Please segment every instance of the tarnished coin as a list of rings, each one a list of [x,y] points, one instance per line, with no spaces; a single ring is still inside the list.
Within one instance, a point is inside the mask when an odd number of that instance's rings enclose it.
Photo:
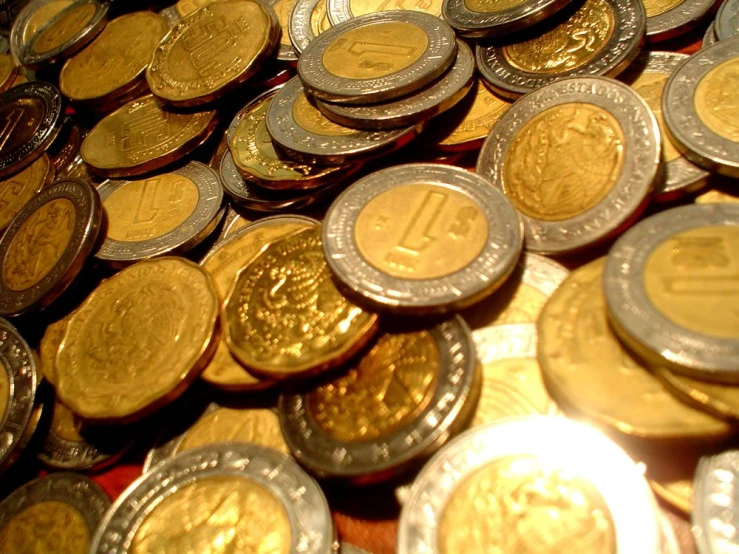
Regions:
[[[152,93],[174,105],[189,106],[202,104],[216,99],[243,83],[257,73],[264,61],[268,59],[278,42],[280,29],[274,10],[265,3],[254,0],[230,0],[211,3],[195,12],[173,28],[157,47],[146,71],[146,78]]]
[[[461,36],[471,38],[493,37],[497,39],[525,29],[548,18],[569,4],[571,0],[510,0],[490,2],[489,0],[444,0],[442,11],[444,18]]]
[[[510,552],[560,552],[632,554],[661,554],[662,526],[656,502],[641,470],[620,447],[591,427],[561,418],[530,416],[476,428],[463,434],[440,451],[421,471],[401,512],[398,534],[398,554],[470,552],[485,552],[493,540]]]
[[[739,205],[726,203],[680,206],[652,216],[636,225],[621,237],[610,250],[604,278],[605,293],[612,324],[622,340],[635,352],[655,365],[664,365],[677,372],[700,379],[738,384],[739,379],[739,295],[736,288],[739,269]]]
[[[485,178],[460,168],[438,164],[405,164],[375,172],[357,181],[336,199],[326,215],[323,231],[324,251],[329,265],[336,276],[347,288],[380,309],[406,313],[441,313],[465,307],[488,295],[501,285],[514,269],[522,247],[521,224],[511,204]]]
[[[675,144],[685,157],[704,168],[733,177],[739,177],[739,112],[736,108],[736,94],[739,77],[739,39],[718,42],[715,46],[697,52],[671,75],[664,90],[664,118]]]
[[[671,393],[683,401],[720,418],[732,420],[739,420],[739,386],[713,383],[691,378],[671,371],[661,367],[655,367],[652,372],[661,380]]]
[[[298,461],[317,475],[344,478],[359,482],[368,482],[388,478],[434,452],[465,425],[476,402],[480,384],[472,338],[466,325],[459,315],[430,327],[386,332],[346,373],[323,383],[307,392],[284,392],[279,399],[279,413],[284,434],[291,451]]]
[[[290,17],[297,0],[267,0],[267,3],[272,7],[275,12],[281,32],[275,56],[276,59],[285,62],[297,62],[298,56],[292,45],[289,33]]]
[[[696,27],[712,9],[715,4],[715,0],[643,0],[647,18],[646,35],[650,41],[660,41],[672,38],[685,33]]]
[[[714,27],[717,39],[721,41],[729,39],[739,35],[739,1],[735,0],[724,0],[716,15]]]
[[[191,162],[180,169],[141,180],[106,181],[98,187],[107,221],[104,240],[95,254],[96,258],[116,263],[126,263],[168,254],[182,253],[197,245],[213,231],[222,214],[223,190],[217,174],[209,167],[199,162]]]
[[[642,0],[586,0],[583,4],[564,21],[528,40],[502,45],[479,44],[476,52],[477,64],[482,76],[496,92],[506,97],[513,98],[566,77],[615,76],[628,66],[637,55],[644,40],[646,25],[646,15]]]
[[[437,17],[421,12],[396,10],[357,17],[326,31],[309,43],[298,61],[298,72],[306,90],[318,98],[334,102],[363,104],[383,101],[405,95],[428,85],[445,71],[453,63],[457,47],[454,32],[449,25]]]
[[[54,178],[54,169],[48,156],[44,154],[29,166],[17,173],[0,181],[0,230],[5,229],[31,198],[49,184]]]
[[[739,517],[736,504],[737,490],[737,477],[739,473],[739,450],[729,450],[718,455],[701,458],[694,479],[694,509],[692,513],[693,532],[699,554],[722,554],[731,552],[739,548],[739,541],[736,531],[739,526]]]
[[[91,551],[102,552],[140,553],[167,550],[185,551],[193,545],[200,551],[225,550],[263,552],[302,552],[306,554],[332,554],[333,527],[328,504],[318,484],[287,456],[271,449],[249,444],[228,443],[203,447],[184,452],[160,464],[132,484],[114,504],[107,514],[93,540]],[[224,534],[224,523],[229,530]]]
[[[290,15],[289,30],[289,37],[295,51],[299,54],[304,50],[311,41],[321,33],[331,27],[327,12],[327,0],[297,0]]]
[[[89,551],[92,538],[110,505],[110,501],[104,491],[91,479],[75,473],[57,473],[38,478],[21,486],[0,503],[0,546],[4,552],[63,552],[71,554],[83,554]]]
[[[701,48],[705,49],[712,46],[718,42],[718,38],[716,37],[715,28],[715,23],[711,22],[708,27],[705,33],[701,43]]]
[[[332,25],[337,25],[341,23],[360,16],[377,12],[391,10],[398,10],[424,12],[436,17],[441,17],[443,0],[326,0],[329,20]]]
[[[618,233],[640,214],[645,206],[660,166],[660,133],[655,117],[644,100],[629,87],[611,78],[569,78],[546,86],[521,99],[500,119],[483,145],[477,164],[477,172],[491,180],[511,201],[523,222],[528,250],[550,254],[558,254],[578,250]]]
[[[10,225],[0,240],[0,315],[11,316],[42,309],[50,304],[62,294],[80,272],[87,257],[95,245],[101,223],[102,211],[99,195],[90,185],[82,181],[69,179],[60,181],[38,193],[26,204]]]

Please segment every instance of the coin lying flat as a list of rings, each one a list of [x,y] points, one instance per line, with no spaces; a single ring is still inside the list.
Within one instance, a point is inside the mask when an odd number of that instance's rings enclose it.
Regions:
[[[654,373],[674,395],[683,401],[720,418],[732,420],[739,420],[739,387],[730,385],[707,382],[681,375],[664,368],[654,368]]]
[[[660,136],[657,121],[645,101],[626,85],[607,78],[568,78],[543,87],[517,102],[500,120],[484,143],[477,162],[477,172],[491,180],[511,201],[523,222],[527,249],[548,254],[564,253],[583,248],[617,233],[644,208],[660,166]]]
[[[546,19],[569,4],[571,0],[507,0],[503,2],[490,2],[486,0],[445,0],[443,7],[443,15],[445,19],[461,36],[471,38],[494,37],[499,38],[525,29]]]
[[[37,193],[50,184],[54,176],[54,169],[48,156],[44,154],[26,168],[15,174],[0,181],[0,197],[3,201],[0,205],[0,229],[6,228],[27,202]]]
[[[717,554],[734,550],[739,548],[739,541],[736,536],[737,518],[735,500],[737,494],[736,483],[739,470],[739,450],[729,450],[717,455],[703,458],[699,463],[694,480],[694,509],[692,513],[693,532],[699,554]]]
[[[717,39],[721,41],[729,39],[739,35],[739,3],[735,0],[725,0],[722,4],[717,13],[714,27]]]
[[[739,271],[739,205],[725,203],[680,206],[652,216],[633,227],[616,242],[609,253],[604,279],[605,294],[612,323],[620,338],[642,357],[653,363],[699,379],[737,384],[739,380],[739,297],[736,293],[736,276]]]
[[[310,42],[322,32],[331,27],[327,12],[327,0],[297,0],[290,15],[289,26],[289,37],[294,49],[298,53],[302,53]]]
[[[425,1],[411,0],[397,0],[390,2],[386,0],[326,0],[327,4],[328,18],[332,25],[337,25],[341,23],[360,16],[382,11],[393,10],[413,11],[424,12],[430,15],[441,18],[442,12],[442,6],[443,0],[429,0]]]
[[[650,41],[660,41],[672,38],[685,33],[696,27],[716,3],[711,0],[690,1],[686,0],[645,0],[644,5],[646,10],[647,20],[646,35]]]
[[[34,35],[49,23],[53,17],[73,4],[73,0],[31,0],[24,5],[13,23],[9,39],[9,48],[14,57],[19,60],[21,55]]]

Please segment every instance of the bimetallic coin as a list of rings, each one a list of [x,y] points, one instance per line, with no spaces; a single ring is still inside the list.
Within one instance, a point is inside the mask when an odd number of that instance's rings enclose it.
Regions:
[[[302,393],[283,392],[279,401],[279,413],[284,434],[291,451],[298,461],[317,475],[345,478],[358,482],[368,482],[388,478],[435,451],[468,422],[470,408],[476,404],[480,384],[472,338],[466,325],[458,315],[432,327],[383,333],[377,341],[347,373]]]
[[[10,51],[16,60],[20,60],[21,55],[34,35],[49,23],[54,16],[74,3],[74,0],[33,0],[25,2],[12,25],[9,43]]]
[[[735,0],[724,0],[716,15],[714,27],[717,39],[720,41],[727,40],[739,35],[739,1]]]
[[[73,116],[66,116],[63,120],[57,136],[47,151],[53,165],[57,171],[61,171],[68,167],[78,155],[83,140],[87,133],[87,129],[82,127]]]
[[[95,246],[102,218],[102,209],[98,193],[86,182],[71,179],[60,181],[38,193],[21,210],[0,240],[0,315],[11,316],[42,309],[50,304],[63,293],[79,273],[87,257]]]
[[[446,71],[453,62],[457,47],[453,30],[439,18],[422,12],[397,10],[370,14],[352,19],[326,31],[309,43],[298,61],[298,73],[306,90],[318,98],[334,102],[362,104],[383,101],[402,96],[424,87]]]
[[[644,40],[646,25],[646,14],[641,0],[587,0],[564,21],[534,37],[524,41],[505,45],[478,45],[476,54],[478,68],[482,76],[497,93],[509,98],[514,98],[566,77],[615,76],[628,66],[637,55]]]
[[[660,41],[672,38],[685,33],[696,27],[712,8],[715,4],[715,0],[643,0],[647,18],[646,34],[649,41]]]
[[[718,38],[716,37],[715,28],[715,22],[711,22],[708,27],[706,31],[702,40],[701,46],[702,50],[712,46],[718,42]]]
[[[739,420],[739,386],[707,382],[681,375],[661,367],[657,367],[652,370],[671,393],[684,402],[718,417],[730,420]]]
[[[17,173],[0,181],[0,230],[5,229],[31,198],[52,182],[54,175],[54,169],[48,156],[44,154],[29,166]]]
[[[622,340],[635,352],[655,365],[663,365],[677,372],[699,379],[737,384],[739,380],[739,299],[736,276],[739,271],[739,204],[718,203],[677,207],[652,216],[636,225],[621,237],[610,250],[604,278],[605,293],[612,324]]]
[[[327,12],[327,0],[297,0],[290,15],[289,29],[289,37],[294,49],[298,53],[302,53],[310,42],[322,32],[331,27]]]
[[[718,455],[701,458],[694,479],[694,509],[692,513],[693,532],[699,554],[722,554],[731,552],[739,547],[737,532],[739,528],[739,516],[737,512],[736,500],[738,492],[736,484],[739,471],[739,450],[729,450]]]
[[[281,32],[275,57],[278,60],[285,62],[297,62],[298,56],[292,45],[289,33],[290,19],[296,0],[267,0],[267,3],[272,7],[275,12]]]
[[[487,0],[444,0],[442,11],[444,18],[461,36],[472,38],[492,37],[499,38],[528,28],[546,19],[569,4],[571,0],[508,0],[491,2]]]
[[[443,0],[330,0],[326,0],[329,20],[331,25],[336,25],[360,16],[377,12],[391,10],[397,10],[423,12],[436,17],[441,18]]]
[[[643,210],[660,166],[660,133],[655,117],[644,100],[629,87],[612,79],[594,77],[566,79],[543,87],[521,99],[500,119],[483,145],[477,164],[477,172],[491,181],[511,200],[523,222],[528,250],[550,254],[559,254],[584,248],[619,232]]]

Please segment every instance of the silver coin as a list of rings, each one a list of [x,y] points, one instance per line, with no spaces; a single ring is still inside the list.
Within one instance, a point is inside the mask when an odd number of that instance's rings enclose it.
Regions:
[[[477,173],[490,179],[511,200],[523,222],[528,250],[550,254],[570,252],[583,248],[614,234],[643,209],[660,167],[660,135],[656,119],[644,100],[628,86],[608,78],[598,77],[574,77],[547,85],[519,100],[502,116],[484,143],[477,164]]]
[[[370,554],[370,553],[358,547],[346,542],[342,541],[339,551],[339,554]]]
[[[294,49],[298,54],[302,53],[310,42],[314,39],[323,31],[330,28],[331,24],[328,19],[327,10],[327,0],[297,0],[290,15],[289,36]]]
[[[527,0],[510,4],[504,4],[503,8],[484,1],[456,0],[444,0],[442,11],[445,19],[461,36],[471,38],[495,37],[497,39],[525,29],[546,19],[569,4],[571,0]]]
[[[715,203],[677,207],[652,216],[636,225],[619,238],[609,252],[604,277],[604,287],[611,323],[621,339],[642,358],[684,374],[708,381],[739,383],[739,326],[737,322],[738,302],[734,289],[739,258],[736,249],[739,220],[739,204]],[[684,315],[688,306],[691,314]]]
[[[646,34],[650,41],[660,41],[670,39],[683,34],[693,29],[705,17],[715,4],[715,0],[681,0],[667,11],[662,11],[661,6],[657,3],[658,13],[647,18]],[[652,3],[648,0],[647,3]]]
[[[437,17],[421,12],[397,10],[370,14],[358,17],[329,29],[310,42],[301,55],[296,68],[306,90],[318,98],[341,103],[364,103],[380,102],[408,94],[429,84],[448,69],[453,62],[457,47],[453,29]]]
[[[641,0],[586,0],[584,4],[564,22],[524,42],[504,45],[488,45],[478,44],[476,53],[477,65],[482,76],[494,91],[507,98],[514,98],[566,77],[608,76],[613,77],[626,68],[637,55],[644,40],[646,28],[646,13]]]
[[[737,89],[735,82],[739,73],[739,38],[720,42],[709,48],[697,52],[671,75],[665,88],[663,99],[665,123],[675,143],[687,159],[709,170],[732,177],[739,177],[739,123],[736,119],[737,112],[733,104]]]
[[[726,40],[739,35],[739,1],[735,0],[724,0],[716,15],[714,26],[717,39],[720,41]]]
[[[268,530],[287,520],[288,533],[284,535],[271,534],[273,539],[287,542],[285,550],[310,554],[331,554],[334,535],[329,507],[319,485],[287,456],[270,449],[244,443],[225,443],[186,451],[160,464],[134,482],[118,499],[107,513],[92,541],[91,552],[124,553],[151,540],[160,541],[163,549],[189,544],[173,541],[188,541],[188,532],[197,534],[203,544],[219,543],[219,548],[236,545],[223,538],[222,522],[208,520],[218,509],[218,501],[229,501],[229,515],[233,515],[229,528],[234,530],[234,538],[242,531],[251,535],[265,535]],[[173,507],[186,525],[167,525],[162,519]],[[261,501],[254,505],[255,496]]]
[[[703,49],[707,48],[714,45],[719,40],[716,36],[715,29],[715,23],[713,20],[709,25],[706,31],[702,40],[701,47]]]
[[[653,554],[660,550],[662,529],[656,502],[641,470],[622,449],[600,432],[588,426],[561,418],[530,416],[478,427],[457,437],[431,459],[418,476],[400,515],[397,554],[450,552],[450,545],[470,551],[483,551],[489,544],[488,537],[518,533],[518,543],[525,549],[535,552],[540,535],[519,522],[536,520],[541,511],[563,519],[576,504],[586,520],[576,519],[592,543],[619,554]],[[573,528],[569,526],[558,527],[563,534],[545,539],[565,541]],[[532,490],[538,501],[532,505],[526,490]],[[505,509],[497,502],[501,498],[507,498]],[[484,509],[477,508],[477,503],[486,500]]]
[[[331,103],[317,100],[316,105],[326,117],[342,125],[362,129],[384,129],[404,127],[424,121],[453,107],[468,93],[474,81],[475,63],[474,56],[470,48],[463,41],[457,40],[457,55],[454,63],[450,69],[436,81],[426,87],[407,96],[397,99],[365,106]]]
[[[381,335],[373,347],[346,377],[342,376],[308,392],[282,392],[279,401],[279,414],[284,435],[294,457],[316,475],[344,478],[358,482],[380,480],[400,472],[410,464],[433,453],[452,435],[466,424],[471,406],[475,404],[479,390],[479,373],[476,369],[475,351],[469,329],[459,315],[431,327]],[[385,405],[385,397],[372,400],[362,382],[373,380],[372,370],[380,371],[386,355],[397,361],[387,365],[388,379],[394,381],[401,378],[393,373],[402,366],[404,386],[413,386],[418,396],[395,400],[406,404],[412,402],[407,415],[391,425],[387,425],[380,414],[394,413],[391,407]],[[349,421],[351,427],[338,432],[334,427],[336,420]],[[432,364],[429,352],[435,352],[438,357]],[[355,419],[362,411],[366,411],[362,420]],[[429,385],[418,388],[419,381]],[[328,406],[323,402],[328,396]]]
[[[737,482],[739,475],[739,450],[730,450],[714,456],[701,458],[694,479],[694,509],[692,513],[693,532],[699,554],[731,554],[739,550],[739,510],[736,503],[739,493]]]
[[[501,285],[514,269],[522,248],[521,224],[511,204],[485,178],[460,168],[438,164],[405,164],[378,171],[359,180],[342,193],[329,208],[323,227],[323,245],[328,264],[341,283],[379,309],[402,313],[441,313],[462,308],[482,299]]]

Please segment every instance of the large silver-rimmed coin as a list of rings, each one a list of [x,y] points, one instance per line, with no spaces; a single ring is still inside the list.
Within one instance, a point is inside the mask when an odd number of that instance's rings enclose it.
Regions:
[[[421,471],[401,512],[398,534],[398,554],[469,552],[484,552],[490,543],[488,537],[504,537],[510,551],[537,551],[544,539],[552,552],[565,552],[579,543],[586,552],[600,551],[621,554],[653,554],[661,551],[662,531],[656,502],[641,470],[620,447],[591,427],[561,418],[531,416],[479,427],[465,433],[448,444]],[[539,516],[544,512],[548,514],[543,527]],[[529,489],[537,500],[532,506]]]
[[[739,113],[734,106],[739,76],[739,38],[720,42],[709,48],[697,52],[673,73],[664,90],[665,122],[676,145],[686,158],[704,168],[733,177],[739,177]]]
[[[307,91],[321,99],[343,103],[364,103],[380,102],[408,94],[432,82],[453,63],[457,48],[453,29],[441,19],[422,12],[396,10],[370,14],[352,19],[329,29],[310,42],[300,57],[297,69]]]
[[[426,87],[402,98],[365,106],[332,103],[317,100],[316,105],[326,117],[342,125],[363,129],[383,129],[405,127],[424,121],[451,108],[463,99],[473,84],[475,68],[474,56],[470,48],[462,41],[458,39],[456,59],[451,68],[437,80]]]
[[[303,552],[307,554],[331,554],[334,537],[332,521],[327,502],[318,484],[287,456],[271,449],[244,443],[223,443],[189,450],[159,464],[137,480],[122,494],[107,513],[92,542],[91,552],[148,552],[160,550],[182,551],[194,544],[205,550],[229,548],[240,551],[250,544],[257,551],[268,548],[285,552]],[[227,525],[228,533],[224,534],[223,525]]]
[[[615,76],[628,66],[637,55],[643,42],[646,28],[646,13],[641,0],[585,0],[584,4],[564,21],[534,37],[522,42],[503,45],[489,45],[479,44],[476,51],[477,65],[482,76],[496,93],[508,98],[514,98],[566,77],[581,76]]]
[[[471,38],[494,37],[499,38],[520,31],[546,19],[569,4],[571,0],[508,0],[504,2],[488,2],[484,0],[444,0],[442,11],[445,19],[461,36]]]
[[[484,178],[461,168],[437,164],[405,164],[378,171],[359,180],[340,195],[328,210],[323,227],[323,245],[328,264],[340,282],[379,310],[403,313],[441,313],[467,306],[491,293],[502,284],[514,269],[522,247],[521,224],[512,206],[503,195]]]
[[[437,450],[451,436],[465,425],[479,393],[479,373],[476,369],[475,351],[469,329],[459,315],[431,327],[405,328],[400,331],[384,333],[347,374],[326,382],[307,392],[285,392],[279,398],[279,414],[285,438],[294,457],[316,475],[344,478],[359,482],[370,482],[390,477]],[[371,393],[379,382],[404,389],[397,394],[379,395]]]
[[[581,249],[615,234],[643,210],[660,166],[660,134],[656,119],[644,100],[627,85],[604,77],[574,77],[547,85],[519,100],[502,116],[484,143],[477,164],[477,172],[491,180],[512,202],[523,222],[528,250],[551,254],[563,253]]]
[[[714,25],[716,36],[719,41],[727,40],[739,34],[739,1],[735,0],[724,0],[724,1],[717,13]]]
[[[669,39],[685,33],[694,28],[708,13],[715,4],[715,0],[670,0],[666,2],[659,0],[644,0],[647,18],[646,35],[650,41],[660,41]]]
[[[623,235],[610,250],[604,276],[604,286],[609,313],[614,329],[629,347],[642,357],[657,365],[664,365],[675,371],[704,380],[732,383],[739,383],[739,298],[736,291],[739,268],[739,205],[723,203],[682,206],[652,216],[636,225]]]
[[[692,513],[693,533],[700,554],[728,554],[739,549],[739,539],[736,534],[739,527],[739,508],[735,502],[739,493],[737,482],[739,475],[739,450],[730,450],[717,455],[701,458],[694,479],[694,509]]]
[[[20,60],[21,55],[32,37],[44,26],[48,23],[50,19],[72,3],[73,2],[54,2],[54,0],[32,0],[28,2],[23,2],[23,6],[13,22],[9,38],[9,48],[16,60]]]
[[[297,0],[290,15],[289,36],[294,49],[299,55],[306,48],[309,43],[321,33],[331,27],[327,12],[327,4],[326,0]]]
[[[715,31],[715,22],[711,22],[708,27],[703,37],[701,44],[701,48],[705,49],[712,46],[718,42]]]

